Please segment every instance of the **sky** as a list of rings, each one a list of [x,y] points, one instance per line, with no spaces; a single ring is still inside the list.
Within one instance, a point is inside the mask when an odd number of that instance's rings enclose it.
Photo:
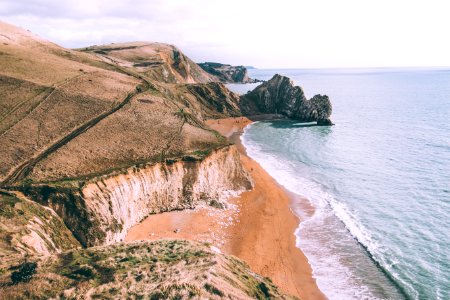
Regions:
[[[348,67],[397,67],[450,66],[450,1],[446,0],[338,0],[273,0],[269,1],[261,0],[136,0],[130,1],[104,0],[0,0],[0,20],[22,27],[62,46],[72,48],[116,42],[139,41],[153,41],[174,44],[196,62],[213,61],[238,65],[250,65],[260,68],[325,68]]]

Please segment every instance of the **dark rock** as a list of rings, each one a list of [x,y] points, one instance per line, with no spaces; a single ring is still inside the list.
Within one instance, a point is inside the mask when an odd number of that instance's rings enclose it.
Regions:
[[[215,208],[220,209],[225,209],[226,207],[224,203],[217,201],[219,200],[214,199],[210,201],[209,205]]]
[[[213,83],[201,84],[193,84],[185,85],[190,94],[194,95],[202,106],[203,117],[208,118],[221,118],[229,116],[236,117],[241,116],[239,105],[239,95],[236,94],[227,89],[223,83],[217,82],[211,82]]]
[[[276,74],[273,78],[257,87],[252,91],[240,97],[240,107],[243,114],[248,115],[273,114],[279,114],[304,122],[309,122],[316,121],[320,125],[333,125],[329,118],[332,112],[332,105],[327,95],[316,95],[309,100],[307,100],[301,87],[294,85],[290,78]]]
[[[334,125],[330,119],[322,119],[317,121],[317,125],[326,126],[330,126]]]

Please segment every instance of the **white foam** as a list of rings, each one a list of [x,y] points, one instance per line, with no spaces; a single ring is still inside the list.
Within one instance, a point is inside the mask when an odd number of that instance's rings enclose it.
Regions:
[[[315,209],[314,215],[310,218],[301,222],[295,233],[296,237],[297,245],[306,255],[313,270],[313,274],[321,291],[330,299],[378,299],[371,294],[367,287],[359,285],[355,281],[351,270],[340,262],[338,255],[326,250],[313,239],[308,239],[306,233],[312,228],[316,228],[323,225],[326,218],[334,214],[342,220],[352,234],[363,242],[368,244],[370,248],[375,251],[378,247],[377,243],[373,243],[371,237],[364,228],[360,226],[355,216],[341,203],[337,201],[328,193],[323,190],[319,184],[300,176],[295,166],[289,162],[264,152],[258,144],[249,140],[248,133],[249,127],[247,127],[242,136],[242,142],[246,149],[248,155],[256,161],[273,177],[282,185],[287,189],[299,195],[303,196],[311,202]]]

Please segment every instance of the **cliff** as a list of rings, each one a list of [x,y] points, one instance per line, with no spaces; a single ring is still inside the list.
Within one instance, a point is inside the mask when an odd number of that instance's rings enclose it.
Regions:
[[[242,116],[239,105],[239,95],[232,92],[222,83],[218,82],[212,82],[214,83],[202,84],[191,84],[184,86],[187,91],[195,97],[200,104],[196,109],[196,111],[201,113],[202,117],[206,119],[210,119],[223,118],[224,115],[233,117]]]
[[[252,186],[240,164],[236,150],[228,145],[224,137],[207,127],[202,121],[206,118],[216,118],[239,115],[238,96],[232,93],[221,83],[209,82],[213,78],[172,45],[155,43],[133,43],[91,47],[78,51],[65,49],[21,29],[5,23],[0,23],[2,33],[0,47],[0,138],[0,178],[2,187],[23,191],[33,200],[54,210],[83,246],[115,242],[121,239],[129,228],[150,214],[175,209],[193,208],[197,205],[222,201],[228,192],[236,194]],[[43,249],[42,253],[51,252]]]
[[[330,118],[332,111],[332,105],[327,95],[316,95],[312,98],[307,100],[301,87],[294,85],[292,80],[287,77],[276,74],[269,81],[265,82],[257,87],[252,91],[240,97],[240,107],[242,112],[247,115],[270,114],[280,114],[290,118],[305,122],[309,122],[316,121],[318,125],[332,125]]]
[[[75,236],[85,246],[109,244],[122,241],[129,229],[141,221],[150,214],[173,210],[190,209],[200,205],[226,206],[226,199],[232,195],[236,195],[251,188],[252,184],[248,175],[241,165],[235,146],[229,146],[207,153],[196,153],[184,156],[176,160],[171,159],[166,162],[140,166],[99,177],[92,178],[80,187],[65,188],[53,185],[38,185],[23,191],[36,201],[55,210]]]
[[[72,299],[189,299],[295,299],[281,293],[275,285],[268,279],[253,273],[245,263],[233,257],[230,257],[217,253],[210,245],[178,240],[161,240],[153,242],[144,242],[76,250],[25,264],[17,264],[15,269],[6,270],[0,274],[0,293],[4,299],[20,299],[24,298],[41,299],[57,298]],[[11,277],[15,279],[15,284],[11,284]]]
[[[226,83],[251,83],[258,82],[258,80],[250,78],[248,74],[247,68],[243,66],[232,66],[227,64],[223,64],[212,62],[206,62],[197,64],[204,70],[210,74],[218,78],[221,82]]]
[[[5,191],[0,191],[0,268],[10,265],[25,257],[58,253],[81,246],[55,212],[51,208],[46,208],[20,195],[16,195]]]

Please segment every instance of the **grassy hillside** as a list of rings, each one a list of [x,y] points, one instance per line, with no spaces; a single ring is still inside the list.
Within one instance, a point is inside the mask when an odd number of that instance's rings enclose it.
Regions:
[[[168,44],[149,42],[135,42],[131,43],[124,43],[95,46],[79,49],[81,51],[90,53],[94,53],[102,57],[105,61],[109,61],[124,67],[133,68],[138,72],[145,75],[149,78],[160,82],[173,83],[205,83],[218,81],[218,78],[206,72],[174,46]]]
[[[75,299],[87,297],[105,299],[121,299],[125,298],[140,299],[284,299],[290,298],[280,293],[270,280],[251,272],[246,264],[235,258],[222,255],[213,251],[209,245],[179,240],[161,240],[153,242],[143,242],[131,244],[119,244],[112,246],[70,251],[35,262],[28,261],[28,268],[18,265],[14,269],[0,273],[0,294],[7,299],[39,299],[56,298]],[[12,278],[16,280],[12,285]],[[16,275],[12,276],[13,271]]]
[[[55,181],[107,173],[112,169],[125,168],[139,163],[156,161],[197,151],[204,151],[224,145],[226,140],[203,124],[205,118],[216,118],[240,114],[237,103],[239,99],[222,85],[212,82],[214,78],[205,72],[176,48],[167,44],[141,42],[90,47],[77,51],[65,49],[25,31],[5,23],[0,23],[2,33],[0,40],[0,155],[0,182],[5,186],[17,184],[29,177],[34,181]],[[215,93],[198,93],[206,89]],[[187,87],[194,82],[197,88]]]

